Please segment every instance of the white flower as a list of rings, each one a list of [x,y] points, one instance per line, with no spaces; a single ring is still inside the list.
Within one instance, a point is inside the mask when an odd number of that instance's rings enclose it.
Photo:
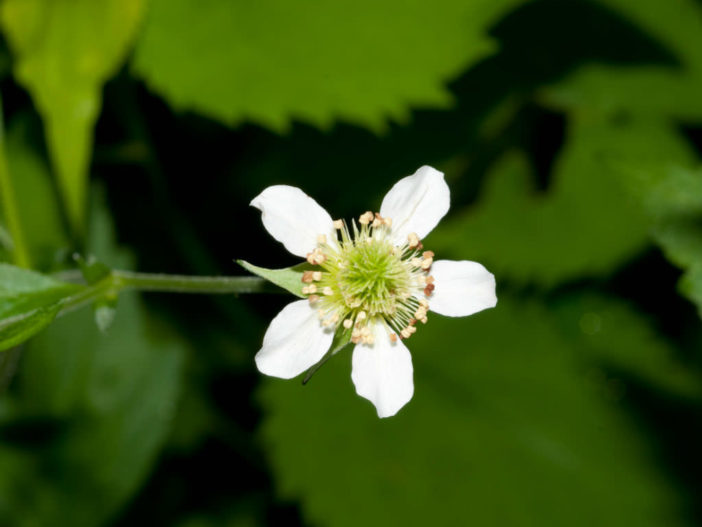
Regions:
[[[450,193],[442,173],[425,165],[413,174],[398,181],[384,198],[379,213],[365,212],[350,228],[341,220],[334,221],[319,204],[296,187],[280,185],[268,187],[250,203],[261,211],[264,227],[292,253],[306,259],[314,268],[304,274],[302,291],[308,298],[290,303],[273,319],[265,335],[262,348],[255,357],[258,369],[264,374],[289,379],[304,372],[321,360],[329,349],[336,331],[348,331],[355,346],[352,359],[352,377],[357,393],[374,404],[380,418],[394,415],[411,399],[414,390],[411,354],[403,343],[416,331],[418,322],[426,323],[428,311],[451,317],[466,316],[496,305],[495,277],[480,264],[468,261],[434,260],[434,253],[423,250],[421,240],[434,228],[449,209]]]

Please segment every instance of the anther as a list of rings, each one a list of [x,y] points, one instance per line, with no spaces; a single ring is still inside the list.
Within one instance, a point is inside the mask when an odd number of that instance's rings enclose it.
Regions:
[[[343,220],[339,219],[340,220],[334,220],[333,222],[333,226],[336,230],[340,230],[343,229]]]
[[[322,292],[324,295],[329,296],[333,294],[333,291],[331,287],[327,286],[323,288]]]
[[[429,284],[433,284],[435,282],[435,278],[431,275],[426,277],[426,283]]]
[[[430,296],[433,292],[435,288],[435,285],[433,284],[428,284],[424,289],[424,293],[426,296]]]
[[[316,271],[312,272],[312,279],[315,281],[320,281],[322,278],[322,272],[320,271]]]
[[[395,333],[391,333],[389,336],[391,342],[393,343],[397,342],[397,335]]]
[[[362,321],[366,319],[367,317],[367,313],[366,315],[365,311],[360,311],[357,315],[357,321]]]
[[[426,259],[433,258],[435,255],[433,251],[424,251],[422,256]]]
[[[343,327],[347,329],[351,328],[352,324],[353,326],[353,321],[349,318],[350,319],[345,319],[343,322]]]
[[[408,246],[413,249],[413,248],[417,248],[419,246],[420,242],[418,235],[413,232],[408,235]]]
[[[359,223],[362,225],[366,225],[370,223],[373,220],[374,216],[372,212],[371,211],[367,211],[359,217]]]
[[[433,262],[433,259],[431,258],[425,258],[421,263],[421,268],[424,270],[428,270],[431,266]]]
[[[311,283],[314,279],[314,272],[312,271],[304,271],[302,277],[301,281],[304,283]]]
[[[422,265],[423,261],[421,258],[415,257],[410,260],[411,265],[417,268],[420,268]]]
[[[319,296],[317,295],[310,295],[308,298],[310,304],[312,304],[318,301],[319,300]]]
[[[411,334],[408,330],[408,328],[405,328],[401,330],[400,334],[402,338],[407,339],[411,336]]]
[[[383,218],[383,222],[387,227],[391,227],[392,225],[392,219],[388,217],[384,217],[386,218]]]

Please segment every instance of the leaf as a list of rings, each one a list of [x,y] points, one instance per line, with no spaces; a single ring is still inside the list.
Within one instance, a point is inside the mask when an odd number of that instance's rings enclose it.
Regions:
[[[10,410],[0,414],[0,429],[5,438],[21,432],[23,421],[32,416],[36,425],[57,433],[46,433],[37,438],[45,448],[36,448],[36,442],[4,440],[0,448],[0,524],[27,527],[38,525],[79,525],[87,527],[105,525],[142,484],[168,435],[177,406],[185,355],[184,345],[147,314],[134,292],[127,292],[120,298],[119,315],[106,335],[92,323],[90,310],[80,310],[58,320],[28,345],[14,391],[3,398],[4,407]],[[91,250],[101,257],[122,267],[130,267],[124,253],[114,248],[106,214],[102,211],[94,217]]]
[[[661,340],[648,340],[647,321],[628,311],[624,327],[613,324],[605,313],[597,346],[578,327],[584,312],[576,309],[564,321],[552,316],[551,308],[534,302],[518,302],[503,294],[496,309],[466,319],[448,319],[436,316],[409,341],[415,370],[415,395],[396,417],[380,421],[369,403],[355,394],[350,378],[350,355],[342,354],[330,361],[310,387],[268,378],[262,385],[260,396],[266,415],[262,430],[264,446],[276,479],[280,499],[299,500],[306,522],[337,527],[361,525],[452,525],[457,523],[486,526],[554,524],[574,526],[606,525],[671,526],[690,525],[685,519],[686,503],[678,487],[659,469],[658,453],[649,442],[649,436],[625,414],[620,379],[610,377],[600,364],[602,345],[630,365],[640,359],[654,362],[671,353]]]
[[[23,269],[4,263],[0,263],[0,321],[13,317],[26,314],[36,309],[50,306],[80,290],[81,286],[62,282],[45,275],[32,271]]]
[[[309,264],[303,263],[289,268],[277,269],[268,269],[256,266],[243,260],[237,260],[237,263],[252,273],[257,275],[286,290],[300,298],[306,298],[302,293],[302,276],[304,271],[313,268]]]
[[[12,317],[0,321],[0,351],[5,351],[24,342],[46,327],[54,320],[60,309],[60,303],[57,302],[49,306],[35,309],[31,311]]]
[[[30,252],[33,269],[50,269],[56,265],[58,252],[69,245],[61,215],[59,199],[56,194],[49,170],[34,141],[35,131],[40,125],[25,114],[21,114],[10,121],[7,132],[7,155],[10,174],[15,191],[20,222]]]
[[[619,165],[621,178],[627,185],[632,195],[639,199],[649,216],[651,235],[669,260],[675,265],[686,271],[680,283],[681,292],[696,304],[702,318],[702,168],[698,167],[694,169],[672,164],[646,164],[637,159],[622,160]]]
[[[647,115],[664,115],[681,119],[698,120],[702,118],[702,100],[699,96],[702,86],[702,47],[699,43],[700,28],[702,24],[702,10],[697,0],[670,0],[662,10],[659,0],[594,0],[638,26],[668,49],[677,59],[679,63],[666,66],[648,66],[634,65],[624,68],[598,64],[583,67],[544,91],[545,98],[555,105],[564,108],[587,108],[589,112],[597,111],[618,112],[624,111]]]
[[[124,58],[140,22],[144,5],[143,0],[7,0],[1,5],[0,23],[16,59],[14,73],[19,82],[29,90],[44,121],[47,142],[72,226],[79,232],[83,229],[86,187],[92,142],[92,130],[100,110],[102,85],[116,72]]]
[[[498,276],[519,282],[550,286],[577,278],[603,276],[641,251],[648,242],[648,220],[639,203],[630,196],[620,179],[618,164],[621,159],[634,158],[657,164],[664,160],[690,160],[693,156],[690,149],[669,125],[655,121],[633,119],[623,124],[613,119],[574,114],[571,119],[567,143],[555,163],[553,178],[546,193],[533,190],[531,169],[520,153],[509,154],[500,161],[489,176],[480,201],[473,207],[443,222],[424,244],[442,258],[467,259],[481,262]]]
[[[453,100],[443,84],[468,66],[494,50],[494,44],[485,34],[486,28],[521,0],[442,0],[431,5],[419,0],[351,3],[328,0],[304,6],[278,1],[271,4],[224,2],[213,0],[154,0],[151,4],[143,33],[135,49],[134,70],[151,88],[180,110],[193,110],[232,125],[250,120],[278,130],[286,130],[293,119],[327,127],[336,119],[380,129],[385,128],[387,119],[406,120],[409,106],[447,107]]]

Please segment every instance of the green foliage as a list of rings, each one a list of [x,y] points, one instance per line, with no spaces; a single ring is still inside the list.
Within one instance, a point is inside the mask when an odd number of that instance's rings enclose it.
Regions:
[[[666,66],[656,66],[636,64],[623,67],[600,64],[589,64],[579,69],[572,75],[545,91],[550,101],[562,107],[578,107],[610,111],[629,111],[644,115],[663,115],[684,119],[702,120],[702,100],[699,96],[702,85],[702,47],[699,42],[700,28],[702,24],[702,10],[697,0],[670,0],[662,10],[659,0],[591,0],[610,8],[627,19],[664,45],[676,58],[679,63]]]
[[[87,176],[93,141],[92,130],[100,109],[102,85],[114,74],[124,58],[141,19],[144,2],[140,0],[9,0],[1,4],[0,23],[16,57],[15,76],[30,92],[44,120],[47,140],[69,217],[76,231],[83,231]]]
[[[553,179],[547,193],[534,191],[529,166],[522,155],[510,154],[498,163],[489,176],[479,204],[447,221],[436,234],[432,234],[428,243],[441,257],[464,258],[486,263],[498,276],[518,281],[550,285],[585,276],[602,276],[640,252],[647,242],[648,225],[640,206],[627,193],[619,180],[619,170],[614,161],[628,157],[660,162],[664,159],[686,161],[692,158],[690,150],[665,124],[648,122],[619,124],[616,120],[589,116],[574,116],[571,122],[567,144],[556,162]]]
[[[626,180],[632,194],[640,200],[651,219],[651,230],[653,238],[662,249],[669,260],[686,271],[680,283],[682,293],[695,302],[702,318],[702,169],[688,169],[672,164],[660,166],[652,165],[641,165],[639,160],[629,160],[631,164],[621,167],[622,178]]]
[[[623,366],[638,368],[637,361],[661,364],[669,360],[670,350],[663,341],[650,339],[646,321],[623,306],[604,301],[597,308],[591,301],[572,307],[564,318],[553,317],[546,306],[502,296],[497,309],[466,319],[434,318],[409,341],[415,367],[415,395],[410,404],[391,420],[379,421],[368,404],[355,395],[350,378],[349,354],[333,358],[310,386],[267,379],[260,394],[266,413],[263,428],[266,450],[275,473],[281,498],[300,500],[308,522],[329,526],[418,524],[453,525],[459,517],[480,525],[542,525],[546,518],[553,525],[687,525],[682,519],[685,506],[675,486],[657,469],[652,452],[636,425],[622,415],[622,381],[601,367],[604,347]],[[624,340],[637,355],[619,355]],[[586,323],[589,315],[600,317],[597,326]],[[666,370],[650,371],[655,377],[667,376]],[[679,384],[675,376],[665,382]]]
[[[442,84],[467,66],[494,50],[494,44],[485,34],[486,27],[521,0],[474,0],[470,2],[446,0],[430,5],[418,0],[381,2],[337,2],[329,0],[306,5],[277,2],[273,4],[246,4],[213,0],[153,0],[145,27],[136,49],[134,69],[150,86],[177,108],[196,111],[229,124],[238,124],[248,119],[282,131],[295,119],[326,127],[336,120],[352,122],[378,129],[385,127],[386,119],[406,120],[408,105],[443,107],[451,105],[451,97]]]
[[[8,264],[0,263],[0,351],[6,350],[26,340],[48,325],[58,313],[63,301],[82,288],[79,286],[65,283],[35,272],[19,268]]]
[[[53,423],[57,433],[43,435],[44,447],[40,453],[32,449],[32,442],[4,443],[0,449],[0,463],[5,468],[0,476],[0,524],[21,527],[39,525],[102,525],[139,487],[167,436],[176,407],[183,365],[184,346],[149,316],[133,293],[121,299],[119,315],[107,334],[100,332],[92,322],[90,312],[80,311],[59,320],[27,346],[17,393],[6,402],[6,411],[0,415],[0,428],[6,435],[21,434],[22,420],[29,416]],[[94,217],[94,251],[121,265],[129,265],[123,255],[109,247],[110,234],[106,231],[107,221],[104,217]]]

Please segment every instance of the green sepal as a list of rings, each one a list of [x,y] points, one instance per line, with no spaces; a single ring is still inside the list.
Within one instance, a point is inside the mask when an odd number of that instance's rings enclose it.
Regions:
[[[314,267],[305,262],[292,267],[280,269],[270,269],[259,267],[242,260],[236,260],[236,262],[250,272],[261,277],[278,286],[288,291],[299,298],[306,298],[302,293],[302,276],[304,271],[313,270]]]
[[[323,356],[321,360],[314,365],[306,372],[302,382],[303,385],[307,383],[311,378],[332,356],[336,354],[347,345],[349,344],[351,336],[351,329],[347,329],[340,325],[339,325],[334,336],[332,343],[328,352]]]

